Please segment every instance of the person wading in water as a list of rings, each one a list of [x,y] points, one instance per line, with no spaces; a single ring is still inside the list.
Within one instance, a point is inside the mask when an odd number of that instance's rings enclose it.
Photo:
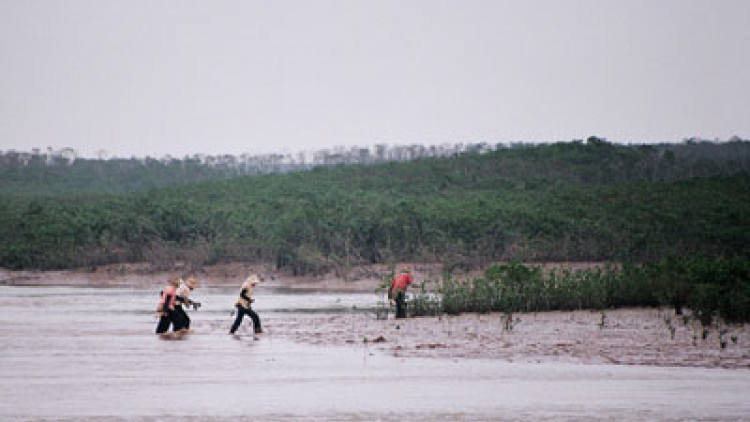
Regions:
[[[180,280],[180,283],[176,293],[175,312],[177,315],[177,319],[174,323],[175,327],[175,331],[179,331],[183,333],[193,332],[190,328],[191,321],[188,315],[183,308],[183,304],[186,307],[192,306],[195,311],[202,305],[199,302],[193,301],[190,297],[191,292],[197,287],[197,281],[192,277],[185,281]]]
[[[261,321],[258,315],[251,307],[251,305],[254,301],[252,294],[254,288],[260,280],[256,274],[251,274],[242,285],[241,288],[240,295],[235,305],[237,309],[237,316],[228,334],[234,334],[239,327],[245,315],[249,315],[253,321],[254,327],[254,333],[258,334],[263,332],[261,325]]]
[[[175,330],[179,329],[179,317],[175,310],[175,304],[179,280],[178,276],[170,279],[167,285],[162,289],[160,302],[157,307],[157,314],[159,317],[159,321],[156,328],[156,334],[165,334],[169,329],[171,324]]]

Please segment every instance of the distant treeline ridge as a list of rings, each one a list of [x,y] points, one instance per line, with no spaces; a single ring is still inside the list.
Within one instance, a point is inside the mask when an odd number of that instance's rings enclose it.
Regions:
[[[446,268],[481,267],[498,260],[611,261],[650,261],[671,255],[746,256],[750,250],[750,142],[738,140],[724,143],[702,142],[656,145],[618,145],[593,137],[586,141],[522,146],[367,165],[318,166],[310,170],[277,174],[216,177],[200,162],[188,171],[179,170],[185,161],[157,165],[170,185],[149,188],[145,180],[160,173],[118,162],[88,160],[73,173],[63,173],[52,180],[2,160],[0,170],[0,266],[14,269],[83,267],[114,263],[147,261],[166,266],[181,260],[195,267],[226,261],[270,262],[295,274],[315,274],[333,270],[344,276],[354,265],[414,261],[445,263]],[[206,174],[206,181],[194,181],[188,174]],[[121,181],[127,187],[113,188],[114,181]]]

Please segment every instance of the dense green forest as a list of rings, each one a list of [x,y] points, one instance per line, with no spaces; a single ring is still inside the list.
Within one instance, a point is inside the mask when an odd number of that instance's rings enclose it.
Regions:
[[[410,261],[445,263],[447,269],[459,267],[483,267],[496,260],[648,262],[672,255],[745,256],[750,252],[750,141],[690,142],[649,146],[612,144],[594,137],[583,142],[481,148],[447,156],[409,155],[410,160],[380,161],[358,155],[364,164],[319,165],[304,171],[237,176],[227,173],[231,167],[211,167],[196,159],[187,167],[183,159],[155,165],[167,174],[160,183],[145,182],[143,166],[87,160],[81,168],[69,164],[53,168],[57,173],[34,179],[33,173],[19,167],[17,157],[0,165],[0,266],[13,269],[81,267],[123,262],[147,261],[166,266],[180,260],[196,266],[228,261],[269,262],[296,274],[313,274],[333,270],[343,274],[353,265]],[[121,189],[111,188],[114,182],[126,180],[135,181]]]

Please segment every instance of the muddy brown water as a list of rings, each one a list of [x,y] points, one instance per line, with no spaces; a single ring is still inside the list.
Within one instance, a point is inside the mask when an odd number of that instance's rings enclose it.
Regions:
[[[163,340],[152,334],[156,323],[153,314],[157,292],[147,289],[44,287],[0,287],[0,421],[328,421],[490,421],[745,421],[750,420],[750,370],[538,363],[509,363],[496,360],[399,358],[386,355],[364,343],[348,347],[316,346],[292,342],[274,334],[274,321],[321,312],[347,312],[372,313],[377,297],[369,294],[320,293],[292,294],[281,291],[259,294],[256,308],[270,330],[256,340],[248,331],[249,319],[238,337],[227,335],[234,290],[202,289],[197,296],[205,306],[191,314],[196,332],[180,340]]]

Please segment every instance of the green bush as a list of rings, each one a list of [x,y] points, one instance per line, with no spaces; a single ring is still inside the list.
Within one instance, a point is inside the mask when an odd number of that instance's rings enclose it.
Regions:
[[[514,262],[490,267],[481,278],[466,280],[444,279],[439,291],[442,296],[442,311],[451,314],[466,312],[501,312],[506,313],[585,309],[607,309],[628,306],[679,306],[689,308],[704,325],[709,325],[717,316],[728,322],[750,322],[750,260],[742,257],[724,258],[697,258],[670,258],[651,263],[597,267],[577,270],[559,269],[544,272],[541,267]]]

